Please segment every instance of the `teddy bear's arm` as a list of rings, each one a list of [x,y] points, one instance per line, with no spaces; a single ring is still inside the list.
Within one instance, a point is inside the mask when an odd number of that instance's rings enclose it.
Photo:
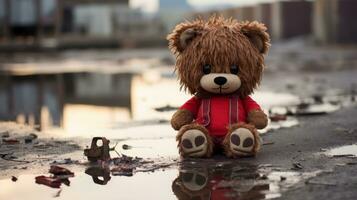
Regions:
[[[182,126],[192,123],[192,122],[194,118],[193,114],[188,110],[184,109],[180,109],[176,111],[172,117],[171,121],[171,125],[175,130],[179,130]]]
[[[262,110],[260,107],[251,97],[248,96],[243,99],[243,104],[248,114],[247,117],[248,124],[249,123],[253,125],[258,129],[262,129],[266,127],[268,122],[268,120],[267,116]]]
[[[200,106],[201,100],[196,97],[193,97],[190,99],[176,111],[172,117],[171,122],[172,127],[176,130],[178,130],[183,126],[192,123],[195,118],[195,117],[197,114],[199,106]]]
[[[248,123],[252,124],[258,129],[263,129],[267,126],[268,120],[266,115],[262,110],[258,109],[254,110],[253,110],[248,113],[248,117],[247,119]]]

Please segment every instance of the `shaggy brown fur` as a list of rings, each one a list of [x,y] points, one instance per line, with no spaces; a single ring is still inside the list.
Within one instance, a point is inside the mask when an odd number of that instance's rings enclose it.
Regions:
[[[230,148],[230,137],[233,131],[239,128],[245,128],[249,130],[253,133],[254,137],[254,141],[255,141],[253,150],[251,155],[247,155],[250,156],[255,156],[258,151],[259,151],[260,147],[260,138],[259,133],[258,133],[256,128],[252,125],[243,123],[239,123],[231,126],[223,142],[223,146],[225,151],[225,155],[232,158],[239,157],[233,153]]]
[[[171,121],[171,125],[175,130],[179,130],[184,125],[192,123],[193,119],[194,119],[193,115],[190,111],[182,109],[183,110],[177,110],[172,117]]]
[[[268,122],[268,120],[267,116],[263,111],[259,110],[254,110],[250,112],[249,111],[247,119],[248,123],[252,124],[258,129],[263,129],[267,126]]]
[[[240,22],[230,19],[227,20],[222,17],[212,17],[207,22],[200,19],[191,22],[187,22],[177,25],[171,34],[167,38],[169,41],[169,47],[176,57],[176,68],[180,82],[182,88],[189,91],[191,93],[202,97],[209,95],[200,86],[200,80],[203,75],[202,66],[209,63],[212,67],[212,73],[230,73],[230,66],[234,64],[239,67],[239,74],[242,84],[240,88],[234,92],[243,98],[252,93],[255,88],[260,84],[264,63],[264,55],[267,51],[269,47],[269,36],[266,32],[266,26],[257,22]]]
[[[176,137],[176,140],[178,143],[179,152],[181,156],[186,157],[181,146],[181,139],[184,133],[189,130],[194,129],[199,130],[204,133],[207,139],[208,145],[207,149],[207,153],[203,156],[201,157],[207,157],[207,158],[211,156],[213,152],[213,142],[211,137],[209,134],[207,129],[201,125],[193,123],[192,124],[186,125],[182,127],[181,128],[178,133]]]

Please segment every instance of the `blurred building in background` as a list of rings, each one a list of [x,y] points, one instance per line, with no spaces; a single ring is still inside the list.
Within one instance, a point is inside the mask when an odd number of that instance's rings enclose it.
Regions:
[[[158,0],[158,10],[154,13],[146,13],[139,9],[130,8],[129,0],[0,0],[0,50],[20,50],[37,48],[41,49],[52,48],[58,49],[69,48],[102,47],[132,47],[155,46],[166,46],[167,42],[164,38],[176,24],[182,21],[199,17],[208,18],[214,14],[221,15],[243,21],[248,20],[256,20],[265,24],[274,41],[290,39],[296,37],[310,37],[320,43],[357,43],[357,25],[354,21],[357,17],[357,0],[272,0],[268,2],[253,5],[210,7],[198,11],[185,0]]]
[[[272,15],[271,21],[273,22],[271,27],[272,31],[272,38],[276,40],[290,38],[298,36],[302,36],[311,34],[312,26],[312,10],[313,2],[309,1],[280,1],[272,4]]]
[[[357,19],[357,0],[316,0],[314,8],[314,35],[317,41],[324,43],[357,43],[357,24],[354,19]]]
[[[0,19],[1,23],[0,40],[0,48],[8,48],[23,49],[27,47],[50,48],[85,47],[102,47],[136,46],[160,42],[164,42],[163,25],[159,19],[154,17],[148,17],[137,10],[129,8],[129,0],[0,0]]]
[[[227,18],[231,17],[238,20],[243,21],[247,20],[249,21],[256,20],[263,23],[268,27],[268,31],[271,35],[273,41],[285,40],[296,37],[307,36],[311,36],[316,42],[328,44],[349,43],[357,44],[357,25],[354,21],[357,17],[357,0],[292,0],[283,0],[281,1],[274,1],[265,3],[261,3],[253,6],[248,6],[234,7],[217,10],[209,10],[198,12],[192,12],[189,17],[192,19],[199,17],[206,19],[214,14],[218,15],[222,15]]]
[[[188,13],[193,11],[193,9],[187,2],[187,0],[158,0],[159,2],[159,7],[158,14],[162,20],[164,24],[166,32],[170,30],[178,23],[185,20],[185,17]]]
[[[259,21],[259,22],[263,23],[268,27],[270,27],[272,26],[272,12],[271,7],[273,6],[269,3],[262,3],[255,6],[255,20]],[[271,29],[269,28],[268,29],[269,34],[271,34]]]

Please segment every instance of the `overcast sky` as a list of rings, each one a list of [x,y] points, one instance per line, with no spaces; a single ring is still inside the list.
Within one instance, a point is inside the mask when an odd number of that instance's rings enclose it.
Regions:
[[[196,8],[204,7],[209,6],[230,5],[228,4],[235,5],[246,5],[253,4],[261,2],[270,2],[275,0],[188,0],[188,3],[192,6]],[[146,11],[150,12],[154,12],[157,10],[158,6],[158,1],[160,0],[130,0],[130,2],[131,6],[137,8],[141,8]]]

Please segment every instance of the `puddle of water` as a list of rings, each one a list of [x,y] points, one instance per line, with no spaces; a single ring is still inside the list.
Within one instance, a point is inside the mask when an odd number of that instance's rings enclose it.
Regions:
[[[299,125],[299,121],[294,117],[287,117],[287,119],[285,120],[273,122],[270,122],[266,128],[258,131],[262,134],[267,132],[271,130],[276,130],[282,128],[288,128],[293,127]]]
[[[46,200],[54,198],[59,199],[64,199],[68,200],[73,199],[85,199],[89,200],[100,199],[112,200],[117,199],[131,199],[135,200],[150,199],[175,199],[171,189],[172,180],[177,176],[177,170],[172,170],[160,171],[153,173],[138,173],[131,177],[126,177],[122,176],[118,177],[111,177],[110,181],[105,185],[102,185],[94,183],[92,177],[83,173],[77,173],[75,177],[70,179],[71,182],[69,187],[61,185],[61,189],[54,189],[41,185],[35,184],[35,175],[25,175],[19,176],[17,182],[13,182],[10,180],[0,180],[0,195],[2,199],[13,200],[23,199],[25,198],[29,200]],[[56,195],[60,195],[57,198]]]
[[[232,199],[252,200],[269,199],[280,197],[282,192],[289,188],[294,186],[304,179],[316,175],[312,173],[284,172],[266,168],[262,169],[258,167],[226,160],[217,160],[211,159],[203,161],[184,161],[181,165],[179,169],[169,169],[156,171],[152,173],[145,173],[137,172],[132,177],[120,176],[113,176],[109,173],[90,173],[87,168],[86,173],[81,172],[77,173],[75,177],[70,179],[70,186],[62,185],[60,189],[55,189],[42,185],[35,184],[35,179],[36,175],[23,175],[19,176],[17,182],[13,182],[9,179],[5,180],[0,180],[0,196],[5,199],[9,200],[22,199],[26,194],[26,199],[33,200],[42,200],[54,198],[67,200],[68,199],[85,199],[90,200],[99,198],[108,200],[115,199],[130,199],[134,200],[149,199],[176,199],[180,200],[195,199],[215,199],[219,200]]]
[[[281,193],[289,188],[294,186],[302,180],[316,175],[316,173],[281,172],[270,169],[261,170],[255,166],[245,165],[235,163],[227,161],[229,162],[223,163],[199,164],[197,163],[190,166],[181,166],[179,176],[174,180],[172,188],[178,199],[192,199],[206,197],[206,199],[249,199],[253,200],[264,199],[273,199],[281,196]]]
[[[357,157],[357,144],[352,144],[354,145],[349,145],[338,147],[331,149],[324,153],[326,154],[326,155],[334,157],[340,157],[338,156],[345,157]]]
[[[300,172],[284,171],[272,171],[274,172],[270,172],[267,176],[270,183],[269,182],[270,190],[266,193],[267,195],[267,199],[271,199],[280,197],[282,192],[283,192],[292,187],[293,187],[302,181],[315,176],[319,173],[321,173],[319,171],[313,172],[306,172],[302,173]]]
[[[120,153],[122,153],[129,156],[136,157],[134,156],[139,156],[143,158],[160,158],[165,157],[165,159],[176,158],[180,157],[179,156],[177,147],[177,144],[174,138],[164,138],[160,139],[152,139],[132,140],[128,140],[121,142],[119,142],[116,149],[120,151]],[[123,145],[128,145],[130,149],[123,149]]]

